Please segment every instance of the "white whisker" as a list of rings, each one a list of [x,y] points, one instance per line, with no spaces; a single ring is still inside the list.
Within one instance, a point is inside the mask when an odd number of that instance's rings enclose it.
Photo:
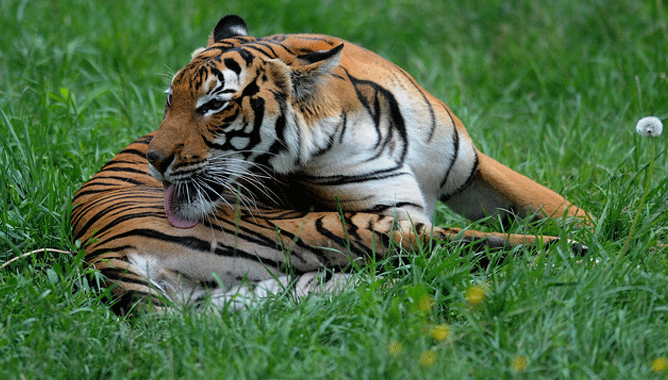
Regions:
[[[259,213],[258,205],[266,203],[276,205],[283,204],[280,196],[272,189],[275,183],[280,183],[271,167],[240,157],[244,153],[250,153],[254,155],[267,154],[261,151],[245,150],[247,151],[235,151],[215,152],[216,155],[196,164],[185,166],[173,173],[174,182],[180,198],[185,202],[179,209],[184,217],[214,223],[219,223],[217,212],[222,207],[227,207],[232,210],[241,208],[250,211],[251,215]]]

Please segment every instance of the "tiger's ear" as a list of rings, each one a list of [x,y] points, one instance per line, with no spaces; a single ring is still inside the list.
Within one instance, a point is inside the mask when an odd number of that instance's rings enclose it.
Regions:
[[[224,39],[240,36],[247,36],[248,34],[247,26],[243,18],[237,15],[227,15],[219,20],[208,39],[207,47]]]
[[[317,94],[318,86],[322,83],[325,76],[331,73],[333,68],[337,66],[339,62],[340,53],[345,44],[341,44],[331,49],[318,51],[299,56],[297,61],[290,66],[293,97],[298,100],[303,100],[310,96]]]

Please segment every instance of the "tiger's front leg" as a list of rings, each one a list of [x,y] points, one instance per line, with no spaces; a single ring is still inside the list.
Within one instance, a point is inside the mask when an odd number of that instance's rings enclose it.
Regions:
[[[537,237],[533,235],[515,234],[492,232],[484,232],[476,230],[470,230],[454,227],[447,228],[435,226],[431,224],[415,223],[408,220],[398,220],[381,215],[373,217],[369,228],[376,234],[388,236],[390,243],[412,251],[418,250],[433,241],[450,242],[466,244],[472,243],[481,246],[486,246],[490,248],[510,248],[521,245],[532,246],[539,244],[552,244],[558,242],[561,238],[553,236],[545,236]],[[587,248],[576,242],[569,241],[575,251],[579,252]],[[370,218],[366,214],[364,218]]]
[[[433,226],[431,221],[435,201],[428,203],[427,199],[435,198],[424,194],[410,168],[404,166],[394,171],[389,171],[377,180],[356,181],[335,176],[329,177],[326,182],[321,176],[317,181],[310,177],[311,182],[302,181],[303,190],[294,192],[293,202],[306,199],[321,207],[331,210],[343,210],[347,213],[354,212],[357,216],[349,222],[355,225],[372,225],[369,230],[387,237],[393,242],[412,250],[433,238],[444,241],[474,242],[481,245],[498,248],[506,248],[521,245],[531,246],[558,241],[558,237],[544,236],[538,240],[535,236],[527,235],[481,232],[474,230],[464,230],[460,228],[444,228]],[[503,213],[514,210],[513,204],[506,200],[513,195],[513,189],[521,189],[528,183],[514,182],[515,186],[508,189],[500,189],[488,188],[486,182],[482,182],[478,177],[489,178],[486,156],[483,156],[480,169],[482,174],[478,174],[469,187],[450,199],[449,206],[473,220],[496,213]],[[553,204],[566,201],[556,193],[501,165],[504,171],[495,171],[499,175],[512,174],[511,181],[518,175],[541,192],[535,195],[537,204],[542,200],[549,201]],[[577,253],[586,248],[571,240],[570,244]],[[336,227],[337,219],[335,214],[322,220],[335,219],[328,225]],[[331,231],[331,236],[344,236],[345,230]],[[363,244],[369,245],[371,237],[367,237]],[[308,209],[309,203],[297,208]],[[527,212],[534,212],[540,209],[536,208]]]
[[[397,247],[401,247],[410,251],[418,251],[423,247],[434,241],[468,243],[474,243],[479,246],[487,246],[491,248],[510,248],[521,245],[531,246],[555,243],[561,239],[553,236],[536,237],[532,235],[512,234],[471,230],[459,228],[446,228],[434,226],[424,214],[416,213],[414,208],[382,207],[383,212],[375,212],[366,210],[357,212],[348,210],[340,212],[312,212],[301,215],[300,219],[278,220],[272,222],[281,231],[293,234],[295,221],[304,227],[315,226],[317,232],[304,228],[296,232],[300,241],[309,245],[329,248],[322,252],[327,259],[328,265],[342,266],[351,260],[351,256],[340,256],[341,249],[356,254],[352,261],[359,260],[365,256],[364,252],[373,252],[380,256],[392,255]],[[575,251],[579,252],[587,248],[576,242],[569,241]],[[333,252],[330,248],[337,248]]]

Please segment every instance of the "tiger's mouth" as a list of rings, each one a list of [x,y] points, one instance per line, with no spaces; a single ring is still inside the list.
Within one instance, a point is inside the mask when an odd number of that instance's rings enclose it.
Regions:
[[[224,199],[225,189],[225,184],[221,184],[211,181],[201,181],[172,183],[167,181],[162,182],[165,189],[164,205],[167,218],[171,225],[177,228],[185,229],[194,227],[201,221],[207,219],[213,215],[217,209],[220,201]]]
[[[183,206],[192,203],[192,202],[183,191],[177,191],[177,186],[170,183],[165,183],[166,188],[165,193],[164,205],[167,218],[171,225],[177,228],[185,229],[194,227],[199,223],[195,218],[182,216],[183,214]]]
[[[173,227],[185,229],[195,227],[198,223],[208,221],[216,218],[215,214],[222,206],[235,207],[232,205],[241,205],[245,207],[252,207],[256,202],[256,195],[267,201],[276,201],[275,196],[272,191],[267,189],[266,181],[274,178],[261,170],[260,174],[245,170],[237,161],[232,161],[238,165],[216,166],[209,165],[205,170],[190,174],[186,179],[184,175],[178,180],[172,181],[163,177],[161,178],[164,189],[164,206],[166,215],[169,222]]]

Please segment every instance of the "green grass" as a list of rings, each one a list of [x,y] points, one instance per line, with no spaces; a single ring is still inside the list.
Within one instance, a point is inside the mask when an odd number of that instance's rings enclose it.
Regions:
[[[510,230],[532,233],[554,233],[579,239],[590,247],[589,256],[575,259],[554,246],[546,256],[518,249],[486,270],[475,271],[475,255],[465,247],[444,246],[406,258],[410,266],[395,269],[383,262],[361,272],[361,285],[334,297],[313,298],[298,304],[277,296],[262,307],[239,313],[185,311],[165,316],[145,315],[130,320],[116,317],[85,281],[95,273],[81,269],[81,257],[43,253],[20,259],[0,271],[0,379],[87,378],[299,378],[440,379],[447,378],[628,379],[667,378],[651,371],[652,360],[668,356],[668,165],[665,135],[655,141],[657,156],[649,194],[626,257],[616,262],[638,208],[649,161],[649,142],[636,135],[633,126],[640,117],[653,114],[668,119],[668,5],[665,0],[575,1],[542,2],[485,0],[476,2],[395,0],[386,2],[278,0],[263,2],[196,2],[127,0],[110,2],[62,1],[35,2],[3,0],[0,8],[0,263],[36,248],[76,249],[69,239],[69,203],[76,189],[127,143],[159,126],[165,88],[172,73],[187,62],[190,52],[205,43],[208,32],[222,15],[235,12],[246,18],[252,35],[307,31],[337,35],[378,52],[408,70],[427,89],[450,105],[483,151],[556,190],[599,217],[594,231],[577,231],[556,223],[519,223]],[[482,304],[470,306],[465,293],[474,284],[482,284],[487,292]],[[467,222],[439,207],[438,224],[463,226]],[[429,336],[431,327],[449,325],[450,336],[442,342]],[[519,356],[528,361],[521,374],[510,363]],[[420,356],[433,350],[433,365],[421,365]],[[433,308],[420,309],[420,301],[433,300]],[[385,278],[378,280],[373,274],[386,270]]]

